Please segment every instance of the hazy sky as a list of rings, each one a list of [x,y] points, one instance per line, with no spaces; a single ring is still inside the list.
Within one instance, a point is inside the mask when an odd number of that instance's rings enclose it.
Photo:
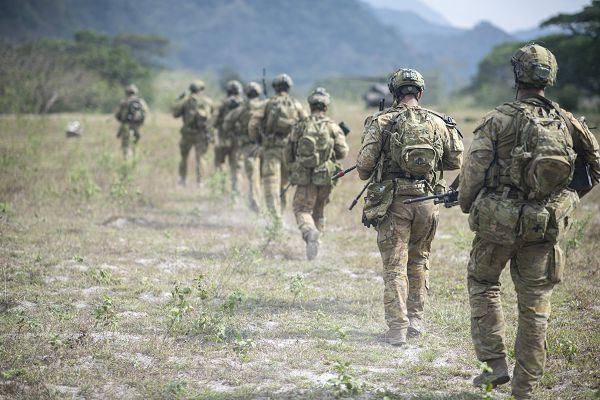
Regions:
[[[482,20],[487,20],[509,32],[536,27],[542,21],[549,17],[561,12],[570,13],[581,10],[586,5],[591,4],[591,0],[419,0],[443,16],[453,25],[460,27],[469,28]],[[406,8],[405,4],[412,0],[364,0],[373,5],[394,8]]]

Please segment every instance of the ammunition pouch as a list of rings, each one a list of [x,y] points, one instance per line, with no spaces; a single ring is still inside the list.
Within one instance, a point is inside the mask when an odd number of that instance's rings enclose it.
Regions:
[[[395,183],[392,179],[380,182],[371,182],[367,188],[367,194],[365,198],[365,205],[363,211],[363,224],[368,227],[373,226],[377,226],[380,221],[386,216],[387,212],[393,201],[394,197],[394,191]]]
[[[289,182],[293,185],[299,186],[303,186],[308,185],[311,181],[311,170],[304,168],[299,162],[295,162],[290,164],[289,171]]]
[[[571,227],[572,221],[570,217],[580,201],[577,193],[571,190],[564,190],[553,196],[546,202],[545,206],[549,214],[549,221],[545,239],[553,243],[557,243],[564,238],[565,235]]]
[[[313,170],[311,178],[312,183],[317,186],[331,186],[335,185],[338,181],[332,181],[331,177],[342,170],[340,165],[330,160],[328,160]]]
[[[485,240],[501,245],[513,245],[519,236],[519,220],[522,202],[518,200],[506,198],[498,194],[493,193],[479,198],[472,205],[469,216],[469,225],[471,230],[478,233]]]

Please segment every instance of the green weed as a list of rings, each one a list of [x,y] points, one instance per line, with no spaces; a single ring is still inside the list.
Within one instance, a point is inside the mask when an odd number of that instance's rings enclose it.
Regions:
[[[71,190],[74,194],[82,196],[87,200],[88,200],[98,193],[100,192],[100,187],[96,183],[92,177],[90,173],[88,168],[84,166],[76,166],[70,171],[69,176],[69,181]]]
[[[255,348],[256,346],[255,342],[251,338],[245,339],[238,337],[233,343],[233,349],[238,357],[242,362],[247,360],[249,352]]]
[[[365,389],[367,385],[353,374],[350,367],[350,362],[346,362],[336,361],[333,366],[333,370],[337,373],[337,376],[328,380],[328,384],[332,389],[337,398],[350,395],[360,395]]]
[[[222,169],[217,169],[209,178],[207,181],[207,186],[210,198],[215,199],[220,199],[224,197],[228,193],[229,181],[228,174]]]
[[[119,283],[119,280],[113,277],[111,271],[109,270],[97,268],[91,268],[88,273],[88,274],[93,281],[99,284],[110,285]]]
[[[304,291],[306,287],[305,284],[304,276],[299,273],[290,279],[289,290],[293,295],[293,303],[295,303],[296,299],[303,296]]]
[[[102,302],[94,309],[94,317],[96,321],[96,325],[100,325],[109,326],[115,327],[117,322],[117,316],[114,307],[112,298],[104,294]]]

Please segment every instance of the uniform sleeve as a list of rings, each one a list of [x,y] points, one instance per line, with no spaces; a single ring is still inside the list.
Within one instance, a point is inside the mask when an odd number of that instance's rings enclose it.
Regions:
[[[147,104],[144,99],[140,99],[140,102],[142,106],[144,113],[146,113],[146,114],[150,112],[149,106]]]
[[[600,149],[597,141],[595,137],[588,127],[584,120],[577,120],[571,113],[567,113],[567,115],[574,128],[573,141],[573,147],[579,158],[581,158],[589,165],[593,183],[594,186],[600,182]],[[580,192],[580,196],[584,195],[588,192]]]
[[[334,142],[334,147],[333,147],[335,159],[340,160],[346,157],[349,151],[349,148],[347,143],[343,132],[337,124],[333,123],[331,124]]]
[[[174,118],[178,118],[182,116],[184,113],[186,99],[182,99],[184,100],[176,101],[175,103],[172,107],[171,111]]]
[[[455,170],[460,168],[463,160],[463,156],[464,146],[461,138],[456,128],[450,127],[440,120],[439,124],[442,129],[443,135],[443,148],[442,165],[444,170]]]
[[[240,116],[244,106],[239,106],[234,109],[229,111],[225,116],[223,120],[223,131],[234,132],[234,136],[240,133],[236,129],[236,123]]]
[[[498,134],[499,129],[498,122],[491,118],[486,118],[480,126],[475,129],[473,140],[465,158],[464,163],[460,172],[458,201],[462,211],[468,213],[472,204],[479,193],[484,188],[486,173],[492,162],[494,157],[494,142],[493,138]]]
[[[218,129],[223,121],[224,115],[227,108],[227,100],[224,100],[218,107],[217,112],[213,121],[213,127]]]
[[[115,119],[120,122],[124,122],[124,118],[122,117],[123,111],[123,110],[126,106],[126,101],[122,101],[124,102],[121,102],[114,113]]]
[[[383,143],[382,142],[383,135],[377,118],[369,118],[366,120],[362,138],[362,144],[357,157],[357,169],[360,179],[365,180],[369,179],[375,169]]]
[[[295,102],[299,117],[299,120],[305,120],[308,118],[308,114],[306,110],[304,108],[299,101],[296,100]]]

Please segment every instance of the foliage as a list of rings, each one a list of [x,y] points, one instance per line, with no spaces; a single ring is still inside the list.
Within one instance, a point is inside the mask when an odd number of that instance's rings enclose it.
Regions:
[[[333,366],[333,370],[337,373],[337,376],[328,380],[328,383],[332,388],[336,396],[340,397],[348,395],[357,395],[361,393],[365,390],[365,383],[355,376],[350,367],[350,362],[346,362],[336,361]]]
[[[0,113],[42,113],[68,111],[95,110],[110,111],[122,95],[122,87],[135,81],[148,101],[152,99],[151,79],[158,69],[156,59],[166,54],[168,42],[164,39],[156,36],[132,35],[123,35],[112,37],[89,30],[75,32],[73,39],[41,39],[16,45],[5,41],[0,42],[0,56],[3,61],[0,66]]]

